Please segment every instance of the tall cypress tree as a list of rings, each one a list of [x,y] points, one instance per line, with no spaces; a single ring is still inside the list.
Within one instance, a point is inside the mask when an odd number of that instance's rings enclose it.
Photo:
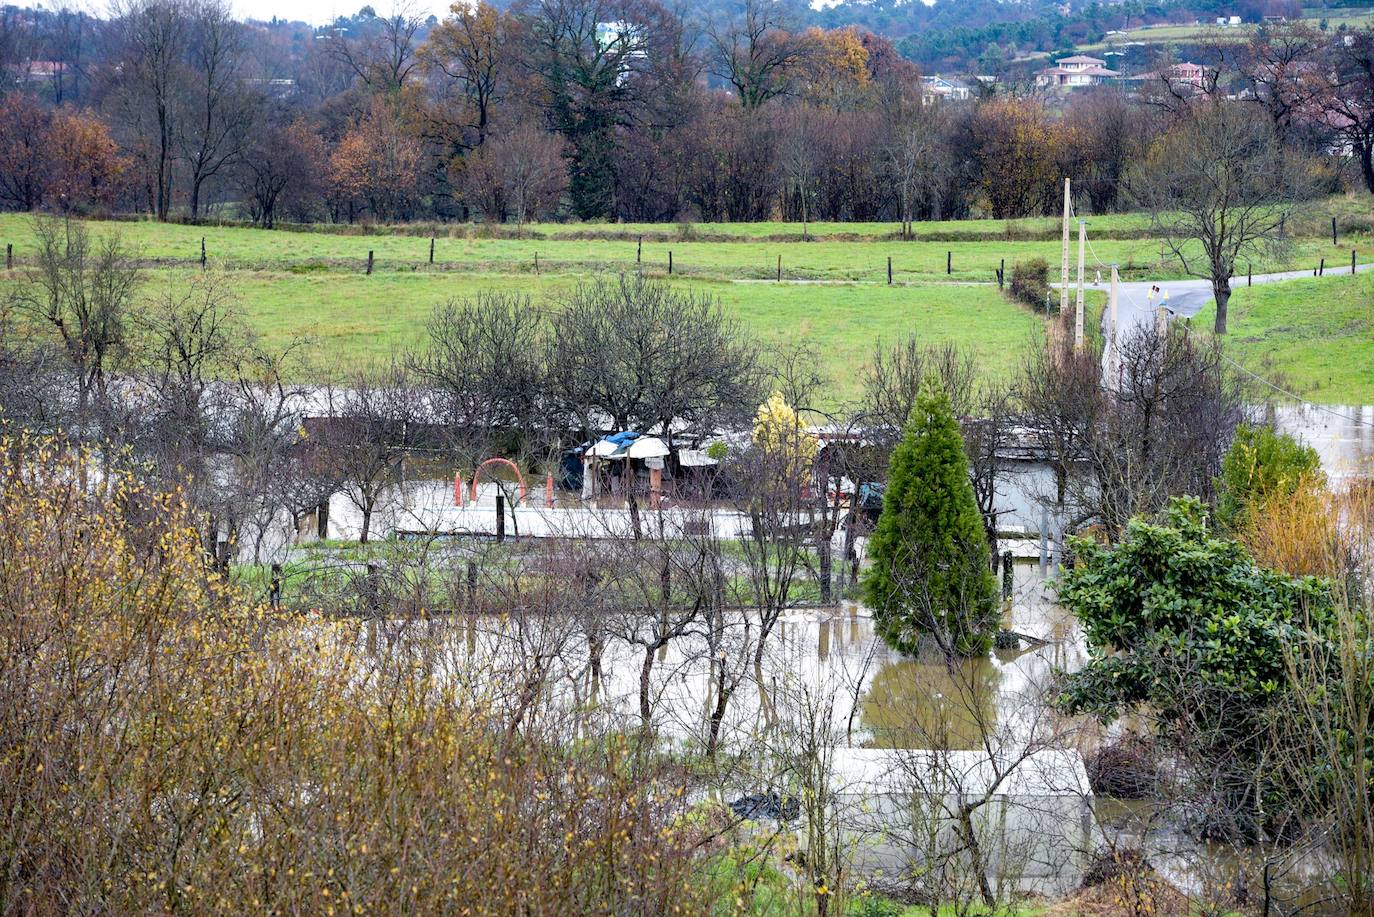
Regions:
[[[948,655],[978,656],[989,651],[999,624],[995,579],[990,568],[990,551],[970,479],[962,438],[947,394],[936,380],[927,377],[907,421],[902,439],[891,455],[882,511],[868,549],[873,562],[863,581],[865,597],[872,610],[876,628],[888,644],[901,652],[915,653],[924,636]]]

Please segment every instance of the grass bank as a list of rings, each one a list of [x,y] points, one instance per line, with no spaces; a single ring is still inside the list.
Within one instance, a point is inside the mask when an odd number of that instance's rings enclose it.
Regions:
[[[1243,366],[1313,401],[1331,404],[1374,404],[1374,273],[1365,272],[1355,276],[1310,278],[1237,289],[1230,300],[1225,344],[1229,355]],[[1200,328],[1212,328],[1216,308],[1210,303],[1193,321]]]

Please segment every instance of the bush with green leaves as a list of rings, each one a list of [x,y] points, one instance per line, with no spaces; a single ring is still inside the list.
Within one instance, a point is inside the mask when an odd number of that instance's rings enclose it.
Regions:
[[[1221,474],[1217,482],[1217,522],[1233,532],[1245,525],[1252,506],[1261,501],[1284,495],[1291,495],[1303,484],[1322,486],[1325,482],[1316,450],[1300,442],[1290,435],[1278,433],[1268,425],[1245,425],[1238,427],[1233,441],[1222,462]]]
[[[1225,812],[1208,812],[1209,820],[1223,814],[1246,834],[1265,827],[1285,791],[1260,766],[1273,738],[1267,725],[1288,691],[1287,649],[1314,634],[1330,633],[1333,611],[1330,583],[1314,577],[1294,577],[1259,566],[1239,543],[1211,534],[1202,503],[1195,498],[1176,498],[1159,523],[1133,519],[1122,542],[1113,547],[1078,538],[1071,542],[1073,562],[1059,584],[1059,600],[1080,620],[1089,646],[1089,662],[1064,680],[1059,702],[1066,712],[1094,714],[1107,723],[1129,713],[1148,713],[1155,719],[1159,737],[1184,759],[1205,769],[1212,797]]]
[[[947,395],[937,381],[929,377],[921,388],[900,441],[891,455],[882,510],[867,550],[873,561],[863,580],[865,597],[873,612],[875,627],[889,645],[907,654],[916,652],[924,639],[949,656],[986,654],[998,630],[998,605],[986,534],[971,484],[963,441]]]
[[[1045,310],[1050,290],[1048,262],[1043,258],[1033,258],[1014,263],[1011,272],[1009,288],[1013,297],[1037,310]]]

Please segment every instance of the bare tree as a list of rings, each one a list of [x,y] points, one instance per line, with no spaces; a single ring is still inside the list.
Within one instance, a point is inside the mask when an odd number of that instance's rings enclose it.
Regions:
[[[35,217],[31,223],[36,245],[35,261],[11,296],[15,309],[55,335],[76,377],[78,424],[91,423],[93,410],[102,407],[107,400],[110,375],[126,352],[128,319],[143,276],[117,232],[93,239],[84,224],[67,219]]]
[[[741,16],[723,25],[707,29],[714,53],[713,72],[735,89],[744,108],[756,108],[790,90],[790,78],[806,58],[806,44],[799,36],[791,34],[792,25],[787,18],[783,5],[775,0],[747,0]]]
[[[1339,131],[1354,153],[1366,191],[1374,195],[1374,28],[1367,28],[1346,35],[1333,51],[1335,59],[1330,70],[1331,84],[1321,98],[1321,105],[1331,121],[1340,126]]]
[[[421,64],[417,37],[426,19],[403,0],[394,5],[388,15],[376,17],[368,23],[367,33],[358,38],[350,38],[337,29],[331,36],[329,47],[332,54],[350,69],[372,92],[391,93],[402,90]]]
[[[1241,257],[1275,253],[1284,249],[1283,224],[1308,191],[1307,172],[1294,154],[1283,146],[1270,123],[1253,118],[1244,106],[1220,101],[1201,103],[1152,147],[1149,155],[1130,178],[1131,195],[1150,212],[1152,227],[1189,274],[1210,279],[1216,304],[1215,332],[1225,334],[1231,281]]]
[[[763,372],[758,348],[709,296],[690,293],[660,281],[624,276],[577,285],[550,319],[549,366],[553,394],[567,414],[578,419],[584,432],[600,429],[607,417],[617,429],[659,430],[671,439],[676,421],[701,429],[746,417],[757,402]]]
[[[426,346],[406,359],[412,371],[429,386],[435,412],[445,426],[453,449],[465,460],[475,463],[503,443],[506,449],[519,448],[521,441],[539,433],[544,427],[542,414],[547,400],[548,379],[542,362],[544,335],[540,315],[527,296],[489,291],[436,308],[428,321]]]
[[[348,388],[336,394],[331,417],[325,419],[321,438],[345,486],[343,491],[361,514],[360,543],[367,543],[371,534],[373,517],[385,490],[395,484],[418,413],[415,393],[408,374],[400,363],[394,361],[381,368],[354,374],[348,381]]]
[[[126,5],[115,5],[122,45],[121,62],[117,70],[120,105],[129,130],[138,137],[148,171],[148,202],[159,220],[166,221],[171,207],[173,169],[179,125],[180,98],[184,88],[184,50],[191,32],[191,18],[184,0],[130,0]]]
[[[189,10],[188,59],[185,110],[177,125],[177,141],[189,173],[190,189],[189,203],[191,220],[199,219],[205,186],[237,160],[247,139],[247,131],[254,118],[253,108],[242,84],[240,75],[245,53],[241,24],[235,20],[228,5],[218,0],[198,0]]]
[[[954,151],[945,134],[949,119],[947,111],[939,105],[920,104],[919,99],[902,98],[889,108],[884,152],[897,189],[899,214],[902,224],[902,237],[909,240],[913,235],[912,224],[916,216],[918,206],[924,203],[933,220],[943,219],[943,192],[954,172]]]

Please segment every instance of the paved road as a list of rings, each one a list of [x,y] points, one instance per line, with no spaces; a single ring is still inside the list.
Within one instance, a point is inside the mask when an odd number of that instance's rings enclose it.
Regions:
[[[1210,281],[1202,279],[1125,282],[1119,283],[1118,311],[1118,338],[1136,326],[1154,322],[1153,312],[1148,296],[1152,287],[1157,286],[1168,295],[1167,304],[1174,317],[1191,317],[1199,313],[1213,299]],[[1303,270],[1254,275],[1253,283],[1260,284],[1312,277],[1312,270]],[[1349,267],[1333,268],[1323,274],[1323,279],[1337,283],[1341,277],[1349,277]],[[1110,285],[1104,275],[1103,282],[1086,284],[1091,289],[1107,291]],[[1232,280],[1232,291],[1243,288],[1246,283],[1245,276]],[[1374,268],[1374,262],[1356,265],[1359,272]],[[1107,314],[1104,308],[1103,319],[1105,332]],[[1154,306],[1162,300],[1162,296],[1156,296]]]

